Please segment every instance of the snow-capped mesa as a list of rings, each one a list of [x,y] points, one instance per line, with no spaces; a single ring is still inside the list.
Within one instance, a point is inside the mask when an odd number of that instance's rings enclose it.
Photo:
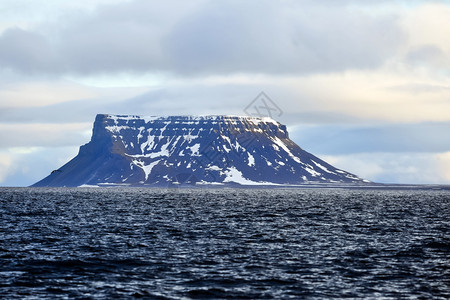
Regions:
[[[59,169],[54,171],[49,175],[32,186],[175,186],[256,186],[330,184],[363,184],[367,181],[345,171],[336,168],[302,149],[289,138],[286,127],[270,118],[227,116],[186,116],[152,117],[98,114],[94,123],[93,134],[90,142],[80,147],[78,155]]]

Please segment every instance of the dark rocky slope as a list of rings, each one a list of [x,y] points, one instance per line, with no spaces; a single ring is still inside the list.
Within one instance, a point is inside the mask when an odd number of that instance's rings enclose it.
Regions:
[[[33,186],[66,186],[99,185],[163,186],[183,184],[202,185],[293,185],[319,183],[330,183],[360,184],[368,182],[352,174],[334,167],[313,155],[305,151],[289,139],[286,127],[269,118],[222,116],[181,116],[159,117],[122,116],[98,114],[95,121],[91,141],[85,145],[81,146],[78,155],[59,169],[35,184]]]

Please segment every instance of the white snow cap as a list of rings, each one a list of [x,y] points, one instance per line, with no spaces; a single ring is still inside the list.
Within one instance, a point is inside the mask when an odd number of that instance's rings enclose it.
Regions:
[[[255,124],[264,123],[272,123],[278,126],[279,122],[278,122],[269,117],[240,116],[236,115],[185,115],[163,116],[151,116],[129,115],[119,115],[105,114],[106,117],[115,121],[120,120],[125,120],[125,121],[142,119],[147,122],[157,120],[167,120],[165,119],[180,121],[199,121],[208,120],[215,121],[219,120],[232,121],[245,121],[250,122]]]

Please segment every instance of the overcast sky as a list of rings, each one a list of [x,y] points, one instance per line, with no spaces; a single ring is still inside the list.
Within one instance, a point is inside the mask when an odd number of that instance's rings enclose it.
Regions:
[[[286,0],[207,1],[89,0],[68,1],[54,0],[1,0],[0,9],[0,186],[28,186],[41,179],[76,155],[80,146],[89,141],[96,113],[152,115],[207,114],[245,115],[245,109],[261,91],[265,92],[283,112],[276,120],[287,125],[291,138],[303,148],[334,165],[372,181],[391,183],[450,183],[450,1]]]

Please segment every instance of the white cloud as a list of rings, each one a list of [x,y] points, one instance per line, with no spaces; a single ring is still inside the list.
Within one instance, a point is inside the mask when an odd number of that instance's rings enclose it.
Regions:
[[[79,147],[11,147],[13,148],[4,149],[0,148],[0,184],[3,186],[28,186],[49,175],[51,171],[58,168],[67,162],[76,155]]]
[[[62,146],[77,146],[88,142],[92,126],[91,123],[60,124],[56,126],[53,124],[38,124],[34,123],[26,124],[4,124],[0,123],[0,140],[2,140],[2,145],[0,148],[23,147],[46,147],[53,146],[57,147]]]
[[[438,172],[448,185],[449,183],[450,185],[450,150],[449,152],[441,153],[436,155],[437,165]]]
[[[341,125],[337,124],[317,125],[300,124],[289,128],[291,138],[301,146],[314,153],[323,153],[329,155],[334,155],[356,153],[375,153],[380,152],[403,153],[412,152],[431,153],[444,152],[450,150],[450,139],[446,138],[450,129],[450,122],[444,123],[417,123],[395,124],[374,124],[369,126],[365,126],[352,124]]]
[[[116,4],[122,2],[126,2],[129,0],[85,0],[71,1],[49,0],[42,1],[36,0],[2,0],[0,3],[0,10],[2,17],[0,24],[0,33],[3,29],[18,26],[24,29],[28,29],[38,27],[44,22],[54,19],[58,19],[62,16],[75,13],[87,13],[91,12],[100,5],[109,4]]]
[[[407,53],[408,63],[412,63],[415,66],[426,68],[430,67],[445,72],[447,76],[450,75],[450,7],[443,3],[431,2],[420,6],[413,10],[408,11],[402,19],[402,25],[408,33]]]
[[[377,153],[360,153],[348,155],[317,155],[321,158],[334,165],[371,181],[383,183],[391,183],[430,184],[450,184],[449,170],[450,162],[450,156],[448,152],[444,153],[435,153],[431,155],[423,153],[386,153],[381,152]]]
[[[92,98],[96,96],[94,90],[87,87],[57,80],[55,81],[20,81],[4,84],[0,83],[0,108],[4,109],[9,108],[18,108],[46,106],[59,103],[81,99]]]
[[[12,164],[12,158],[6,154],[0,152],[0,183],[1,183],[6,179],[9,174],[10,169]]]

